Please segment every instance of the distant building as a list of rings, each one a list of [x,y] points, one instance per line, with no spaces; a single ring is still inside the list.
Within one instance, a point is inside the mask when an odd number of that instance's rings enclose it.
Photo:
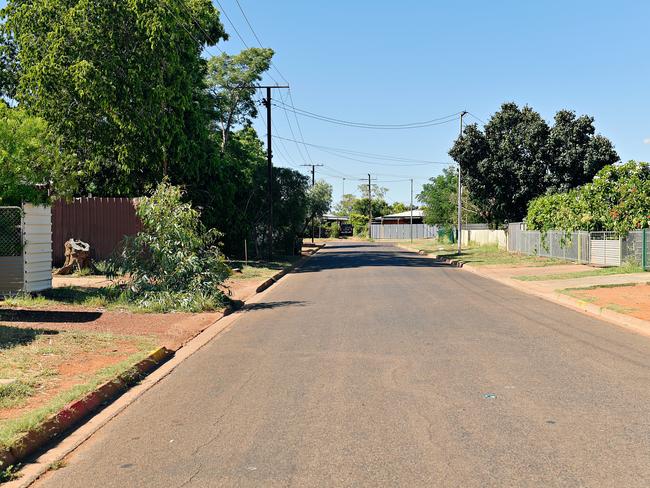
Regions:
[[[420,209],[415,209],[411,212],[410,210],[403,212],[388,215],[380,217],[373,218],[373,224],[383,224],[388,225],[393,224],[402,225],[411,223],[411,214],[412,216],[412,224],[422,224],[424,216],[424,211]]]

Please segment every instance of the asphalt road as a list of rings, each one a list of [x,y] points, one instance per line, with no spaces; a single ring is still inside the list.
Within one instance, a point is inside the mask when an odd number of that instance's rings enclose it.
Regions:
[[[48,475],[38,486],[69,488],[82,487],[340,486],[469,487],[646,487],[650,486],[650,339],[463,271],[435,264],[432,260],[388,246],[354,242],[332,245],[314,256],[301,271],[284,279],[222,335],[202,349],[100,431],[68,460],[67,466]]]

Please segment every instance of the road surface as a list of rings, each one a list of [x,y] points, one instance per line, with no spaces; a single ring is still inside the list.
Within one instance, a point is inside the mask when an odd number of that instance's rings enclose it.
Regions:
[[[650,486],[650,339],[460,270],[435,264],[432,260],[385,245],[351,242],[331,245],[313,257],[301,271],[283,279],[229,329],[186,361],[75,452],[64,467],[47,475],[38,485],[48,487],[286,487],[374,486],[435,487],[646,487]]]

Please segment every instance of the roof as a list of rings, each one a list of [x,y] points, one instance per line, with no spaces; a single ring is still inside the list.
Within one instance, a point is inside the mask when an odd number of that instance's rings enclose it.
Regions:
[[[348,221],[349,219],[348,217],[344,216],[339,216],[331,214],[324,214],[321,219],[332,221]]]
[[[407,211],[383,216],[384,219],[410,218],[411,214],[410,210]],[[414,209],[412,212],[413,217],[423,217],[424,215],[424,211],[420,209]]]

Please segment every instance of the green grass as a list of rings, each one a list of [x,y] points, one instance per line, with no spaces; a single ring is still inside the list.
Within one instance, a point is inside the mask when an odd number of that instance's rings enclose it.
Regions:
[[[523,281],[543,281],[560,280],[587,277],[626,274],[643,272],[642,268],[634,264],[627,263],[619,267],[599,268],[586,271],[571,272],[543,275],[525,275],[514,277],[512,278]]]
[[[127,300],[120,289],[115,287],[105,287],[101,288],[74,286],[66,286],[45,291],[38,295],[34,296],[27,294],[8,297],[0,303],[0,307],[46,308],[62,304],[91,308],[100,308],[118,310],[126,310],[136,312],[144,312],[151,311],[144,307],[136,305]]]
[[[616,304],[609,304],[604,308],[620,313],[625,314],[629,314],[639,310],[635,308],[625,307],[624,307],[620,305]]]
[[[497,246],[481,246],[472,248],[463,249],[460,255],[456,254],[456,250],[440,250],[435,252],[436,256],[451,259],[457,259],[465,263],[477,266],[490,265],[519,266],[533,266],[542,267],[563,264],[566,262],[555,259],[515,254],[498,248]],[[447,248],[450,246],[442,246]]]
[[[4,301],[0,301],[0,307],[46,309],[62,305],[68,305],[93,309],[101,309],[117,311],[127,311],[135,313],[165,313],[179,311],[195,313],[222,309],[225,305],[226,299],[220,300],[214,297],[203,297],[197,294],[189,293],[182,294],[160,293],[148,300],[144,299],[138,302],[129,297],[123,290],[115,286],[98,288],[94,287],[66,286],[45,291],[35,297],[28,294],[7,297]]]
[[[16,443],[22,434],[39,426],[44,420],[70,402],[78,399],[104,382],[128,370],[136,362],[144,358],[155,345],[154,340],[148,337],[116,335],[100,333],[73,331],[52,331],[44,329],[24,329],[0,324],[0,378],[16,378],[19,386],[7,392],[0,393],[0,408],[20,407],[50,388],[56,388],[60,381],[59,366],[88,353],[108,357],[120,354],[118,344],[126,342],[136,347],[137,351],[126,359],[93,373],[80,373],[73,378],[80,383],[59,393],[41,405],[14,418],[0,420],[0,447],[10,447]]]
[[[267,261],[248,261],[247,265],[242,261],[232,261],[229,263],[232,268],[239,268],[243,273],[236,273],[231,276],[231,280],[237,281],[241,280],[262,279],[267,279],[273,276],[279,271],[288,267],[299,259],[299,256],[289,256],[281,259],[281,260],[269,262]]]

